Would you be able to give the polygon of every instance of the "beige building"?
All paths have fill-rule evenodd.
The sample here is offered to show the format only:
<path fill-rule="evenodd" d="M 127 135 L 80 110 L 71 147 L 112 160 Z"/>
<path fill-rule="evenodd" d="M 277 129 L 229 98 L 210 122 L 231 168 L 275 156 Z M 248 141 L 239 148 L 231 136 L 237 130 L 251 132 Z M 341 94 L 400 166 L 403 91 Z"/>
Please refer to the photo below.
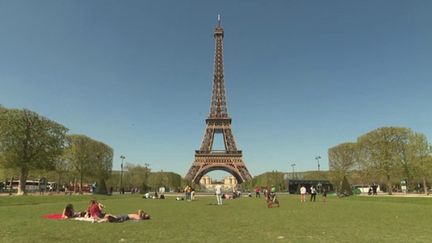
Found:
<path fill-rule="evenodd" d="M 223 182 L 222 189 L 226 192 L 232 192 L 237 186 L 237 181 L 235 177 L 233 176 L 226 176 L 223 180 L 224 184 Z M 201 178 L 200 183 L 202 187 L 209 191 L 213 191 L 215 186 L 217 184 L 213 182 L 212 178 L 206 175 Z"/>

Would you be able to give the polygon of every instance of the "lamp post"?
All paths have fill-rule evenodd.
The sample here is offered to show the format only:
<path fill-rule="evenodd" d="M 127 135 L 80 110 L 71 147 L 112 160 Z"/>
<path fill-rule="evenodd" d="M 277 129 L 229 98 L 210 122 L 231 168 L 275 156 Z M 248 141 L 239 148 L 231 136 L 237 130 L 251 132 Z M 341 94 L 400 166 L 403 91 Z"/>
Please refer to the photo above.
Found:
<path fill-rule="evenodd" d="M 315 158 L 317 161 L 318 169 L 318 173 L 320 170 L 320 165 L 319 160 L 322 158 L 320 156 L 316 156 Z"/>
<path fill-rule="evenodd" d="M 126 156 L 122 155 L 120 156 L 121 162 L 121 168 L 120 183 L 120 194 L 124 194 L 123 185 L 122 185 L 123 169 L 123 164 L 125 157 Z"/>
<path fill-rule="evenodd" d="M 294 180 L 294 167 L 297 165 L 294 163 L 291 164 L 292 170 L 292 177 Z"/>

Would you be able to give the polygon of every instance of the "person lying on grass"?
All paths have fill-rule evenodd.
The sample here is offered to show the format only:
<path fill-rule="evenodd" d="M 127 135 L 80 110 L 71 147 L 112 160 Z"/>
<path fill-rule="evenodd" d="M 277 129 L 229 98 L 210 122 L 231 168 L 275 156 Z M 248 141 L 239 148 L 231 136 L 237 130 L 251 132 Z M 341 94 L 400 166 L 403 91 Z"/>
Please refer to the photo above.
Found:
<path fill-rule="evenodd" d="M 107 214 L 105 216 L 103 221 L 98 221 L 101 222 L 113 222 L 111 223 L 119 222 L 123 222 L 129 220 L 146 220 L 150 219 L 150 215 L 145 212 L 142 210 L 138 210 L 138 212 L 137 213 L 118 215 L 118 216 Z"/>
<path fill-rule="evenodd" d="M 75 212 L 72 204 L 67 204 L 63 211 L 62 216 L 63 219 L 73 218 L 80 217 L 84 217 L 85 213 L 86 212 Z"/>

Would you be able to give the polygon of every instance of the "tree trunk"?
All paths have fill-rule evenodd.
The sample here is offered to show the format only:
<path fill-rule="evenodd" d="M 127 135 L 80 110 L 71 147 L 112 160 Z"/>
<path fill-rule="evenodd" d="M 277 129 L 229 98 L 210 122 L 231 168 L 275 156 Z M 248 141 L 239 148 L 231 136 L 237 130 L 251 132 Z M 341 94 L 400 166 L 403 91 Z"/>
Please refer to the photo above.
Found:
<path fill-rule="evenodd" d="M 60 191 L 60 186 L 62 183 L 62 172 L 59 172 L 58 175 L 58 180 L 56 188 L 56 192 L 59 193 Z"/>
<path fill-rule="evenodd" d="M 390 175 L 387 175 L 387 185 L 388 189 L 387 187 L 388 193 L 388 195 L 392 195 L 392 184 L 390 180 Z"/>
<path fill-rule="evenodd" d="M 423 182 L 424 192 L 427 196 L 428 192 L 428 188 L 426 182 L 426 178 L 427 177 L 423 176 Z"/>
<path fill-rule="evenodd" d="M 83 175 L 84 174 L 80 173 L 80 186 L 79 193 L 82 194 L 83 194 L 82 187 L 83 189 Z"/>
<path fill-rule="evenodd" d="M 21 170 L 19 178 L 19 184 L 18 188 L 17 195 L 25 195 L 26 193 L 25 186 L 26 188 L 26 182 L 28 174 L 28 169 L 24 167 L 20 169 Z"/>
<path fill-rule="evenodd" d="M 108 191 L 107 192 L 106 184 L 104 179 L 99 179 L 99 181 L 96 191 L 97 194 L 101 194 L 106 195 Z"/>
<path fill-rule="evenodd" d="M 14 180 L 13 175 L 10 180 L 9 189 L 9 195 L 12 195 L 13 185 L 13 178 Z"/>

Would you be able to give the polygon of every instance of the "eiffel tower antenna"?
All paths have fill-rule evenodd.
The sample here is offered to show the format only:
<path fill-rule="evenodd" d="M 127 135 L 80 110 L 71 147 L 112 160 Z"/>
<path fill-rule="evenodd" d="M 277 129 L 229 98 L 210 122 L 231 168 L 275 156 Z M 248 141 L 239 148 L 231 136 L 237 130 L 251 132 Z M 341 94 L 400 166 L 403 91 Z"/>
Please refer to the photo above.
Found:
<path fill-rule="evenodd" d="M 221 25 L 221 16 L 222 15 L 218 14 L 218 27 L 222 26 Z"/>
<path fill-rule="evenodd" d="M 224 30 L 220 23 L 220 14 L 218 14 L 218 21 L 217 26 L 214 31 L 215 47 L 214 72 L 213 77 L 213 87 L 209 114 L 206 120 L 206 128 L 200 149 L 195 151 L 195 159 L 185 178 L 198 185 L 202 176 L 214 170 L 223 170 L 233 175 L 239 184 L 253 178 L 247 169 L 242 156 L 242 151 L 237 149 L 231 125 L 232 120 L 228 115 L 226 98 L 224 81 L 223 62 L 223 46 Z M 222 134 L 224 143 L 225 150 L 213 150 L 213 145 L 215 134 Z"/>

